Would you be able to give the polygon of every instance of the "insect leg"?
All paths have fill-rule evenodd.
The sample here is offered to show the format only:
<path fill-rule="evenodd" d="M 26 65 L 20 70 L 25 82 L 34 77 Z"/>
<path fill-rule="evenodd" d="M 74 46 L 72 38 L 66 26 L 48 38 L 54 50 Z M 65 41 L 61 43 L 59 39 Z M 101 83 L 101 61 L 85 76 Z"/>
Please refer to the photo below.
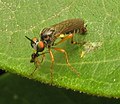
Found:
<path fill-rule="evenodd" d="M 64 53 L 66 60 L 67 65 L 68 65 L 73 72 L 79 76 L 80 76 L 79 72 L 72 67 L 68 60 L 68 56 L 66 51 L 64 49 L 58 48 L 53 48 L 54 50 Z"/>
<path fill-rule="evenodd" d="M 71 39 L 71 44 L 77 44 L 81 45 L 81 46 L 85 44 L 87 42 L 82 41 L 84 42 L 75 42 L 73 39 L 75 32 L 74 30 L 73 37 Z"/>
<path fill-rule="evenodd" d="M 45 58 L 45 53 L 43 53 L 42 55 L 41 64 Z"/>
<path fill-rule="evenodd" d="M 57 45 L 67 40 L 68 39 L 72 38 L 73 36 L 73 34 L 70 34 L 68 35 L 63 38 L 61 38 L 63 39 L 58 42 L 53 45 Z"/>
<path fill-rule="evenodd" d="M 38 57 L 39 56 L 35 54 L 37 53 L 33 53 L 31 56 L 32 58 L 30 62 L 32 62 L 30 63 L 34 62 L 35 68 L 33 72 L 30 74 L 33 75 L 40 65 L 40 61 Z"/>
<path fill-rule="evenodd" d="M 53 70 L 54 58 L 53 54 L 50 48 L 48 49 L 50 54 L 51 60 L 50 72 L 51 74 L 51 83 L 53 80 Z"/>
<path fill-rule="evenodd" d="M 34 61 L 35 68 L 34 70 L 31 74 L 32 76 L 39 67 L 40 65 L 40 63 L 42 63 L 45 57 L 45 53 L 40 54 L 36 53 L 34 53 L 31 55 L 31 59 L 30 62 L 33 63 Z M 42 58 L 40 62 L 40 59 L 37 57 L 40 57 L 38 56 L 42 55 Z"/>
<path fill-rule="evenodd" d="M 76 44 L 83 45 L 87 42 L 82 41 L 84 42 L 76 42 L 73 40 L 74 34 L 70 34 L 66 36 L 63 38 L 63 39 L 53 45 L 57 45 L 67 40 L 67 39 L 71 39 L 71 44 Z"/>

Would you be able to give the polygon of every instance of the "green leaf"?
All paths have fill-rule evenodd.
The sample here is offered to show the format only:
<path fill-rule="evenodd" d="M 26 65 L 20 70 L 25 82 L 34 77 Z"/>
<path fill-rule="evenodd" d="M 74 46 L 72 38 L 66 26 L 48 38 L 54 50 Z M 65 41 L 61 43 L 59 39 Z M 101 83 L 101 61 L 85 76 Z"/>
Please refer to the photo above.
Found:
<path fill-rule="evenodd" d="M 31 77 L 30 73 L 31 74 L 35 68 L 35 66 L 29 62 L 32 54 L 33 50 L 30 45 L 30 42 L 24 37 L 27 36 L 31 38 L 34 37 L 39 37 L 39 33 L 43 28 L 48 27 L 56 23 L 58 23 L 64 20 L 72 18 L 83 18 L 87 26 L 88 32 L 86 36 L 78 36 L 76 33 L 75 40 L 80 42 L 82 37 L 87 42 L 101 42 L 102 44 L 99 48 L 93 51 L 86 53 L 84 57 L 80 57 L 80 53 L 82 52 L 84 47 L 77 45 L 72 45 L 69 40 L 65 42 L 57 47 L 62 48 L 67 51 L 69 57 L 69 61 L 74 68 L 80 73 L 80 78 L 73 72 L 70 69 L 67 65 L 63 54 L 52 50 L 55 58 L 53 84 L 57 86 L 63 87 L 88 93 L 101 96 L 116 97 L 120 97 L 120 49 L 119 44 L 120 46 L 120 22 L 119 18 L 120 6 L 119 7 L 120 1 L 118 0 L 95 0 L 90 1 L 84 0 L 85 1 L 79 0 L 41 0 L 43 1 L 33 0 L 28 1 L 26 0 L 0 0 L 0 22 L 1 20 L 0 28 L 1 26 L 0 33 L 0 68 L 13 73 L 19 74 L 26 77 L 40 81 L 46 83 L 50 83 L 50 71 L 51 59 L 49 55 L 50 54 L 46 54 L 45 61 L 41 65 L 39 69 Z"/>

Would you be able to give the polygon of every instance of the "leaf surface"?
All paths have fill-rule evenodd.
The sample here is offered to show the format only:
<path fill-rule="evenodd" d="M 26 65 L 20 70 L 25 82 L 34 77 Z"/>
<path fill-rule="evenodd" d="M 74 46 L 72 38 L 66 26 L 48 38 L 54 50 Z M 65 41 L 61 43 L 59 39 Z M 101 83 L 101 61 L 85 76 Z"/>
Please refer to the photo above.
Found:
<path fill-rule="evenodd" d="M 120 1 L 118 0 L 91 0 L 93 1 L 85 0 L 55 0 L 51 2 L 51 0 L 41 0 L 43 1 L 33 0 L 28 1 L 20 0 L 21 1 L 15 0 L 0 0 L 0 22 L 1 20 L 0 29 L 0 59 L 1 57 L 0 64 L 0 68 L 13 73 L 20 74 L 20 75 L 46 83 L 50 83 L 50 71 L 51 59 L 49 55 L 50 54 L 46 54 L 45 61 L 41 65 L 39 69 L 35 72 L 33 76 L 30 75 L 36 67 L 29 62 L 31 57 L 30 57 L 33 51 L 30 45 L 30 42 L 24 37 L 27 36 L 31 38 L 34 37 L 39 37 L 40 32 L 43 28 L 48 27 L 52 25 L 71 18 L 83 18 L 87 26 L 88 32 L 86 36 L 78 36 L 76 33 L 75 40 L 80 42 L 82 38 L 86 38 L 84 40 L 88 42 L 101 42 L 103 46 L 94 51 L 88 52 L 85 56 L 81 58 L 80 55 L 84 47 L 77 45 L 72 45 L 69 40 L 56 47 L 65 49 L 67 52 L 69 57 L 69 61 L 74 68 L 80 73 L 80 78 L 73 72 L 70 69 L 67 65 L 65 59 L 64 54 L 52 50 L 55 59 L 54 68 L 54 74 L 53 83 L 54 85 L 72 89 L 92 94 L 101 96 L 116 97 L 120 97 L 120 40 L 119 42 L 120 36 L 120 19 L 119 21 L 120 13 L 120 5 L 119 7 Z"/>

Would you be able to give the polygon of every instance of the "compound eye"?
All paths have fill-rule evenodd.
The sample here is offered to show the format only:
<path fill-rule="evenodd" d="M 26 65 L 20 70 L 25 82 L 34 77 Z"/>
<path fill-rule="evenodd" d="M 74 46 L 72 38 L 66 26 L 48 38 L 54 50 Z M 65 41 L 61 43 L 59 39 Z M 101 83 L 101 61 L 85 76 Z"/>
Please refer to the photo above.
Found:
<path fill-rule="evenodd" d="M 37 52 L 42 52 L 43 51 L 45 46 L 44 47 L 44 42 L 43 41 L 39 41 L 37 45 Z"/>

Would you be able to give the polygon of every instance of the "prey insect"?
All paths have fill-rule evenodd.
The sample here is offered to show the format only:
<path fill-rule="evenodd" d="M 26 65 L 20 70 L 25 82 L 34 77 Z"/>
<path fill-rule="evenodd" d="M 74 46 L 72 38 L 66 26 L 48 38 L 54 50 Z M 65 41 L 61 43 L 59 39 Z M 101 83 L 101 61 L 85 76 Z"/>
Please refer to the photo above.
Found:
<path fill-rule="evenodd" d="M 48 28 L 44 28 L 40 34 L 40 40 L 35 37 L 36 38 L 31 39 L 26 36 L 25 37 L 29 40 L 31 41 L 31 45 L 32 47 L 35 51 L 31 56 L 31 61 L 29 62 L 34 62 L 34 63 L 36 67 L 34 71 L 35 73 L 35 71 L 40 65 L 40 63 L 42 63 L 44 59 L 46 53 L 49 53 L 51 58 L 51 64 L 50 68 L 51 80 L 53 79 L 53 73 L 54 57 L 52 52 L 52 48 L 53 49 L 64 54 L 65 56 L 66 62 L 69 67 L 73 72 L 79 76 L 79 72 L 71 66 L 70 62 L 69 64 L 68 56 L 67 52 L 63 49 L 62 48 L 54 47 L 59 44 L 60 44 L 69 39 L 71 39 L 71 43 L 74 44 L 78 44 L 82 45 L 86 43 L 84 42 L 75 42 L 73 39 L 73 38 L 75 34 L 76 33 L 85 34 L 87 31 L 86 26 L 84 26 L 84 21 L 81 19 L 68 19 L 70 20 L 66 20 L 57 24 L 53 25 Z M 42 59 L 41 61 L 37 58 L 41 55 L 42 55 Z M 48 52 L 44 52 L 45 47 L 46 48 L 48 49 Z M 62 39 L 57 42 L 55 41 L 59 38 L 60 38 Z M 63 35 L 63 37 L 60 36 Z M 39 54 L 40 53 L 42 54 Z"/>

